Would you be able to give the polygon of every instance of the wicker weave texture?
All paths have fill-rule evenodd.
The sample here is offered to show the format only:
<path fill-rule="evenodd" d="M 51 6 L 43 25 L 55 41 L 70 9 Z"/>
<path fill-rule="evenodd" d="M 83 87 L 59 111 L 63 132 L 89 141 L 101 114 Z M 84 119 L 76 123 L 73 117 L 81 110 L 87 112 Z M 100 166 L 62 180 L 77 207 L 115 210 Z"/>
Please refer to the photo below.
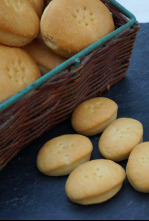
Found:
<path fill-rule="evenodd" d="M 135 26 L 128 29 L 112 40 L 81 59 L 80 65 L 76 70 L 73 65 L 66 70 L 54 77 L 48 82 L 44 84 L 39 88 L 28 95 L 9 108 L 0 115 L 0 169 L 7 165 L 10 160 L 17 155 L 20 151 L 42 135 L 61 122 L 70 117 L 73 110 L 83 101 L 92 97 L 99 96 L 107 89 L 109 90 L 112 85 L 115 84 L 124 77 L 127 72 L 129 65 L 131 56 L 139 26 Z M 114 7 L 110 4 L 107 4 L 113 14 L 116 26 L 119 27 L 127 22 L 127 18 Z M 103 0 L 104 4 L 108 1 Z"/>

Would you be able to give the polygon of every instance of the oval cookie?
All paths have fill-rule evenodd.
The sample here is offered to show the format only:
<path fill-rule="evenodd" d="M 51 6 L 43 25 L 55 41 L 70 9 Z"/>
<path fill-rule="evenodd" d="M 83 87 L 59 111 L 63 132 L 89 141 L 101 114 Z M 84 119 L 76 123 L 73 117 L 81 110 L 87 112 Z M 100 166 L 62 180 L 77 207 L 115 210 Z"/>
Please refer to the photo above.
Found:
<path fill-rule="evenodd" d="M 0 0 L 0 43 L 10 46 L 19 47 L 23 46 L 27 44 L 37 37 L 40 27 L 40 22 L 38 17 L 35 11 L 29 1 L 23 0 Z"/>
<path fill-rule="evenodd" d="M 36 64 L 33 60 L 24 50 L 17 48 L 12 48 L 0 45 L 0 50 L 0 98 L 0 102 L 1 102 L 7 99 L 13 95 L 17 93 L 32 83 L 40 77 L 41 77 L 40 72 Z"/>
<path fill-rule="evenodd" d="M 62 135 L 64 136 L 57 137 L 51 140 L 44 145 L 39 152 L 37 159 L 37 166 L 40 171 L 46 175 L 53 176 L 62 176 L 70 174 L 73 170 L 81 164 L 90 160 L 93 147 L 91 141 L 86 137 L 79 135 Z"/>
<path fill-rule="evenodd" d="M 128 161 L 127 168 L 127 176 L 130 183 L 134 188 L 136 190 L 140 192 L 147 193 L 149 193 L 149 142 L 145 142 L 136 146 L 131 153 Z"/>
<path fill-rule="evenodd" d="M 66 193 L 68 197 L 71 201 L 82 205 L 86 205 L 97 204 L 102 203 L 110 199 L 118 193 L 121 189 L 126 176 L 126 174 L 123 168 L 117 164 L 111 161 L 107 160 L 94 160 L 89 162 L 88 162 L 80 166 L 71 173 L 66 183 L 66 188 L 65 186 Z"/>
<path fill-rule="evenodd" d="M 100 152 L 105 158 L 116 161 L 120 161 L 128 159 L 129 155 L 133 148 L 143 140 L 143 128 L 142 124 L 138 121 L 130 118 L 120 118 L 113 122 L 103 133 L 99 141 L 99 148 Z"/>
<path fill-rule="evenodd" d="M 113 101 L 107 98 L 101 97 L 96 97 L 98 98 L 93 98 L 86 101 L 80 104 L 74 111 L 72 115 L 72 121 L 71 119 L 72 126 L 74 129 L 76 131 L 81 134 L 89 136 L 92 136 L 102 132 L 103 130 L 117 118 L 117 114 L 118 108 L 117 104 Z"/>
<path fill-rule="evenodd" d="M 85 48 L 103 37 L 111 32 L 115 29 L 114 22 L 111 14 L 108 8 L 101 1 L 97 0 L 52 0 L 45 10 L 42 16 L 41 21 L 41 31 L 45 44 L 53 50 L 58 54 L 67 58 L 72 56 Z"/>

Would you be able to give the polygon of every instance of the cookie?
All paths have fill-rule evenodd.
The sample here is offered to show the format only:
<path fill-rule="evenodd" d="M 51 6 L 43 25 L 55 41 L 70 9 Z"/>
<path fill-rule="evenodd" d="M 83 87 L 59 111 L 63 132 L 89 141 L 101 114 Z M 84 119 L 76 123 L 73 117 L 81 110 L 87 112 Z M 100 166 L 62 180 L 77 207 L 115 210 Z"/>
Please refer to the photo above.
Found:
<path fill-rule="evenodd" d="M 39 19 L 35 11 L 29 1 L 23 0 L 0 0 L 0 43 L 1 43 L 8 46 L 20 47 L 25 45 L 31 42 L 33 39 L 37 37 L 38 33 L 39 33 L 40 23 Z"/>
<path fill-rule="evenodd" d="M 72 115 L 72 121 L 71 119 L 72 126 L 74 129 L 76 131 L 81 134 L 89 136 L 92 136 L 102 132 L 103 130 L 117 118 L 118 105 L 113 101 L 110 99 L 102 97 L 96 97 L 98 98 L 93 98 L 86 101 L 80 104 L 74 111 Z"/>
<path fill-rule="evenodd" d="M 115 161 L 120 161 L 128 159 L 129 156 L 133 148 L 143 140 L 143 125 L 138 121 L 134 119 L 128 118 L 120 118 L 113 122 L 103 133 L 99 141 L 99 149 L 101 154 L 106 158 Z"/>
<path fill-rule="evenodd" d="M 97 204 L 102 203 L 110 199 L 116 195 L 121 189 L 126 176 L 126 174 L 123 168 L 119 165 L 111 161 L 107 160 L 93 160 L 82 165 L 75 169 L 70 175 L 66 183 L 65 189 L 68 197 L 71 201 L 77 203 L 77 204 L 86 205 Z"/>
<path fill-rule="evenodd" d="M 41 31 L 44 41 L 47 45 L 50 48 L 60 55 L 64 57 L 69 58 L 98 40 L 105 36 L 111 32 L 115 29 L 113 18 L 108 8 L 99 0 L 60 0 L 62 1 L 56 0 L 52 0 L 51 2 L 44 11 L 41 20 Z"/>
<path fill-rule="evenodd" d="M 41 17 L 43 11 L 44 5 L 44 0 L 29 0 L 29 1 L 35 10 L 38 16 Z"/>
<path fill-rule="evenodd" d="M 145 142 L 136 146 L 131 153 L 128 161 L 127 168 L 127 176 L 130 183 L 136 191 L 142 192 L 145 193 L 149 193 L 149 142 Z"/>
<path fill-rule="evenodd" d="M 37 38 L 29 44 L 24 47 L 23 47 L 32 57 L 36 62 L 42 74 L 46 74 L 47 73 L 65 61 L 66 59 L 60 56 L 55 53 L 45 45 L 41 37 L 39 35 L 38 38 Z"/>
<path fill-rule="evenodd" d="M 55 138 L 46 143 L 41 149 L 37 157 L 37 166 L 40 172 L 44 173 L 45 175 L 52 176 L 62 176 L 70 174 L 73 170 L 81 164 L 90 160 L 93 147 L 91 141 L 86 137 L 79 135 L 74 135 L 76 134 L 72 135 L 64 135 Z"/>
<path fill-rule="evenodd" d="M 36 80 L 41 76 L 40 72 L 36 64 L 33 60 L 24 50 L 17 48 L 11 48 L 4 46 L 0 46 L 0 103 L 18 92 Z"/>

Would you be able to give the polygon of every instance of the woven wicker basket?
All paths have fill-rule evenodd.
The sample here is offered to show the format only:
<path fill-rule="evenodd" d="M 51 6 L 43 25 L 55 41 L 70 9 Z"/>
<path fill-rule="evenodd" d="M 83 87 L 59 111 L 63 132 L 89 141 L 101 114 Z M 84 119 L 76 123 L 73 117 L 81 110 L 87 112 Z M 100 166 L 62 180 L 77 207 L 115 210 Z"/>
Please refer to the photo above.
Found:
<path fill-rule="evenodd" d="M 112 85 L 116 83 L 124 77 L 128 69 L 132 52 L 139 26 L 134 16 L 114 0 L 102 0 L 109 8 L 114 18 L 116 29 L 114 32 L 85 49 L 78 54 L 47 74 L 19 93 L 8 100 L 0 104 L 0 167 L 1 169 L 15 156 L 25 147 L 55 126 L 59 123 L 70 117 L 73 110 L 83 101 L 92 97 L 99 96 L 107 89 L 109 90 Z"/>

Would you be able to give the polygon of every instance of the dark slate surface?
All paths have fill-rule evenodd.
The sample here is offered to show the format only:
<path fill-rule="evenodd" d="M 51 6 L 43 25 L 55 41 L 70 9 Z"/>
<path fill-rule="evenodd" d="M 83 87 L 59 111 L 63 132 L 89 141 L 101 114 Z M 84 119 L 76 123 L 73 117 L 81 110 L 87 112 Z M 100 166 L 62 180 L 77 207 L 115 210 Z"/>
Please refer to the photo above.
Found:
<path fill-rule="evenodd" d="M 113 199 L 103 204 L 85 207 L 71 203 L 67 198 L 65 192 L 65 183 L 68 177 L 56 178 L 47 177 L 38 172 L 36 165 L 36 159 L 38 151 L 46 141 L 52 138 L 63 134 L 74 133 L 73 129 L 71 127 L 69 119 L 52 130 L 39 139 L 19 154 L 4 170 L 0 172 L 0 220 L 17 220 L 21 219 L 26 220 L 38 220 L 42 219 L 59 220 L 108 220 L 141 220 L 148 220 L 149 216 L 149 194 L 142 194 L 135 191 L 130 185 L 126 178 L 122 191 Z M 130 117 L 141 121 L 144 126 L 144 141 L 149 141 L 149 24 L 141 24 L 141 29 L 138 35 L 132 58 L 130 67 L 127 76 L 120 82 L 116 85 L 112 87 L 110 92 L 102 94 L 104 96 L 109 97 L 117 102 L 119 106 L 119 110 L 118 117 Z M 98 142 L 100 135 L 91 138 L 94 145 L 94 149 L 92 159 L 96 159 L 101 158 L 98 149 Z M 127 162 L 122 162 L 121 165 L 125 168 Z"/>

